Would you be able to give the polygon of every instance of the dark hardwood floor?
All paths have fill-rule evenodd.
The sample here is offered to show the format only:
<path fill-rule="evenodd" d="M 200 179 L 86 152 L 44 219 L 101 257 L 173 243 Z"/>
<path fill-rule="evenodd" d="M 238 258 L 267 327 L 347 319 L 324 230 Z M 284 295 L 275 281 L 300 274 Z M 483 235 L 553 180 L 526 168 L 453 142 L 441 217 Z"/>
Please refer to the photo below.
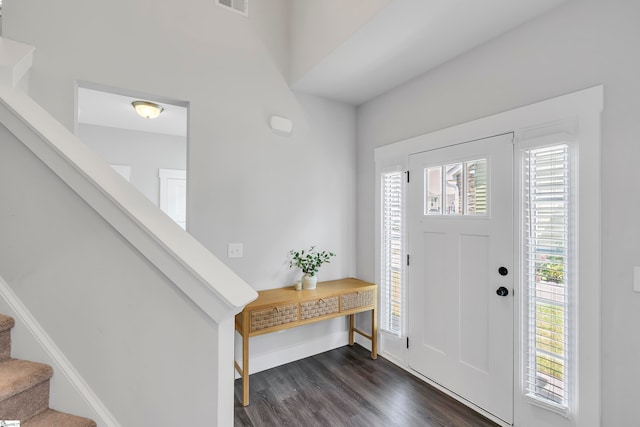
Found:
<path fill-rule="evenodd" d="M 250 405 L 246 407 L 241 406 L 241 381 L 235 380 L 235 426 L 332 426 L 446 426 L 493 427 L 497 425 L 381 357 L 374 361 L 366 349 L 356 345 L 352 347 L 347 346 L 255 374 L 250 376 Z"/>

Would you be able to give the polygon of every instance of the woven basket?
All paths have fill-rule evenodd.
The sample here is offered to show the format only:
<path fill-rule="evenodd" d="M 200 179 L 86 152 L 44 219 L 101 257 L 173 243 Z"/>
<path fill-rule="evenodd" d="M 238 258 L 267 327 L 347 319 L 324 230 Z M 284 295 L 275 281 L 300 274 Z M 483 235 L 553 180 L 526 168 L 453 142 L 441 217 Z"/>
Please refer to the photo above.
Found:
<path fill-rule="evenodd" d="M 348 310 L 373 305 L 374 301 L 374 290 L 366 290 L 364 291 L 351 293 L 351 294 L 342 295 L 341 298 L 342 310 Z"/>
<path fill-rule="evenodd" d="M 298 320 L 298 304 L 292 304 L 255 311 L 250 312 L 250 331 L 253 332 L 296 321 Z"/>
<path fill-rule="evenodd" d="M 306 302 L 300 303 L 300 314 L 301 320 L 318 317 L 330 314 L 339 312 L 338 296 L 333 296 L 335 297 L 330 297 L 313 301 Z"/>

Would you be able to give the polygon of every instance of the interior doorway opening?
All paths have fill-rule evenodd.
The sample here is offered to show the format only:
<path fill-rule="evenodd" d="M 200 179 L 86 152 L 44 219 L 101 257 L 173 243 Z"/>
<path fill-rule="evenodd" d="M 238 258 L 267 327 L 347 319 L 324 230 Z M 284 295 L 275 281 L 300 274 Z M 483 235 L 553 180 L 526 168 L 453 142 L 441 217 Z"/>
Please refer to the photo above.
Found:
<path fill-rule="evenodd" d="M 186 213 L 187 197 L 188 102 L 170 99 L 164 97 L 111 88 L 107 88 L 89 83 L 78 83 L 77 87 L 76 120 L 75 135 L 99 155 L 138 190 L 183 228 L 188 228 Z M 157 117 L 151 118 L 144 117 L 137 112 L 132 103 L 140 101 L 158 105 L 161 111 Z M 167 181 L 163 178 L 166 170 L 176 171 L 171 179 L 171 188 L 177 189 L 167 200 Z M 183 180 L 177 184 L 176 179 Z"/>

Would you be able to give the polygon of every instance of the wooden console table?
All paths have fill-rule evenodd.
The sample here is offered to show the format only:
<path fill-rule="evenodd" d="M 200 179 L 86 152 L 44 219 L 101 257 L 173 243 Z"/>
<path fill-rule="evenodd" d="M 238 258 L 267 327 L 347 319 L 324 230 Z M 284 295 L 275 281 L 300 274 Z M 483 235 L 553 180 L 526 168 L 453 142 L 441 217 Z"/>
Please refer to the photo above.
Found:
<path fill-rule="evenodd" d="M 297 291 L 291 287 L 259 291 L 257 299 L 246 306 L 235 318 L 235 328 L 242 337 L 243 343 L 242 368 L 235 361 L 235 368 L 241 376 L 243 393 L 242 400 L 243 406 L 249 405 L 249 338 L 345 315 L 349 315 L 349 345 L 354 346 L 354 332 L 371 340 L 372 344 L 371 359 L 377 359 L 377 285 L 356 279 L 350 278 L 318 283 L 316 289 Z M 354 327 L 354 314 L 371 310 L 372 327 L 371 336 Z"/>

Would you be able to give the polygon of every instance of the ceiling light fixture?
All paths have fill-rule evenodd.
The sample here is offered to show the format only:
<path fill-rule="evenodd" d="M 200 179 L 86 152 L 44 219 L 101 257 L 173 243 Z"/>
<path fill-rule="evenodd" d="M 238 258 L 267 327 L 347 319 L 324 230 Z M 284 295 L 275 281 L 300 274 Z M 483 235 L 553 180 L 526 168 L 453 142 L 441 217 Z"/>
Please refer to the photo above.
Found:
<path fill-rule="evenodd" d="M 133 101 L 132 105 L 137 113 L 142 117 L 149 119 L 157 118 L 165 109 L 159 104 L 147 101 Z"/>

